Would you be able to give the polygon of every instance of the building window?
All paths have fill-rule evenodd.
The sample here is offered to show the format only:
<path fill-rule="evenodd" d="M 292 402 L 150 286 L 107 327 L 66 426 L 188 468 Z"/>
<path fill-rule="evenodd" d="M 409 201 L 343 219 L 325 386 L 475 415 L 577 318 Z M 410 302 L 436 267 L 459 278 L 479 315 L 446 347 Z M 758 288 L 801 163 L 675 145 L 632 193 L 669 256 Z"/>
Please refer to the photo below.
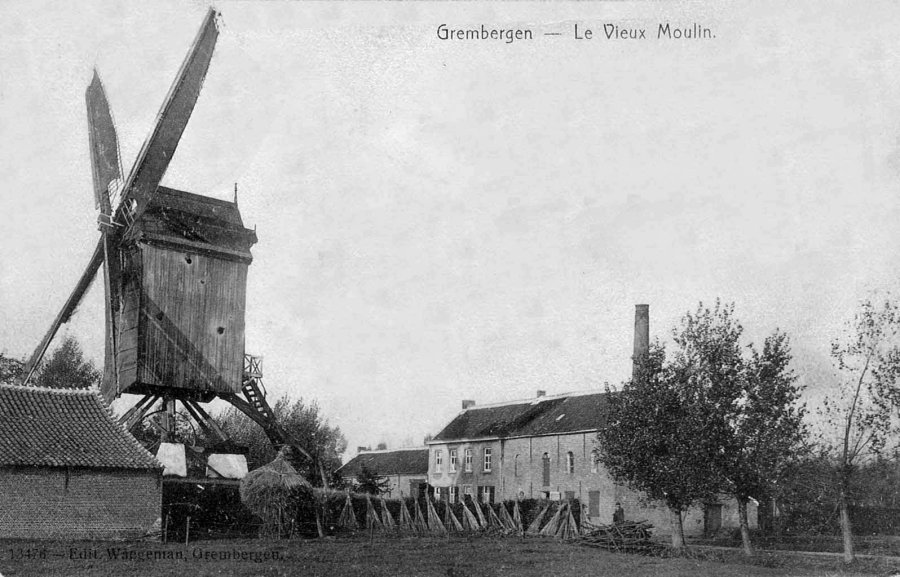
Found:
<path fill-rule="evenodd" d="M 478 486 L 478 496 L 479 502 L 484 503 L 491 504 L 494 502 L 495 490 L 495 486 Z"/>
<path fill-rule="evenodd" d="M 468 499 L 467 500 L 471 501 L 473 497 L 473 494 L 472 485 L 465 485 L 464 484 L 463 489 L 464 499 L 467 495 Z"/>
<path fill-rule="evenodd" d="M 448 489 L 448 500 L 450 503 L 454 503 L 458 502 L 458 486 L 449 486 Z"/>
<path fill-rule="evenodd" d="M 515 455 L 514 460 L 514 476 L 517 477 L 519 476 L 519 455 Z"/>
<path fill-rule="evenodd" d="M 449 449 L 449 472 L 456 472 L 458 465 L 458 449 Z"/>
<path fill-rule="evenodd" d="M 568 474 L 574 474 L 575 466 L 575 460 L 573 452 L 569 451 L 566 456 L 566 469 Z"/>
<path fill-rule="evenodd" d="M 464 455 L 464 468 L 465 472 L 472 472 L 473 468 L 473 454 L 472 449 L 466 448 Z"/>
<path fill-rule="evenodd" d="M 443 452 L 440 448 L 434 451 L 434 455 L 435 473 L 441 473 L 442 471 L 443 456 Z"/>
<path fill-rule="evenodd" d="M 483 466 L 484 472 L 492 472 L 492 448 L 485 448 L 483 458 Z"/>
<path fill-rule="evenodd" d="M 599 456 L 596 450 L 593 450 L 591 454 L 591 473 L 598 473 Z"/>
<path fill-rule="evenodd" d="M 542 482 L 543 486 L 550 486 L 550 459 L 549 454 L 545 452 L 542 457 Z"/>

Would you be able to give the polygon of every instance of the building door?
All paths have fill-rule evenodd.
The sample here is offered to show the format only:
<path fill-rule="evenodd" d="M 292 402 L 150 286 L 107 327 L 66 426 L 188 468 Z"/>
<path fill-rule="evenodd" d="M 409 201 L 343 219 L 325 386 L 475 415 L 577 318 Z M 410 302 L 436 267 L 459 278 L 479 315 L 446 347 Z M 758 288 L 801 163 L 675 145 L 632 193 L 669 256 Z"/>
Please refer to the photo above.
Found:
<path fill-rule="evenodd" d="M 542 482 L 543 486 L 550 486 L 550 458 L 548 453 L 544 453 L 542 458 L 543 472 L 543 477 Z"/>
<path fill-rule="evenodd" d="M 712 535 L 716 533 L 721 529 L 722 523 L 722 504 L 705 504 L 704 521 L 704 530 L 707 535 Z"/>
<path fill-rule="evenodd" d="M 600 491 L 588 491 L 588 515 L 591 517 L 599 517 L 600 513 L 599 509 L 600 507 Z"/>

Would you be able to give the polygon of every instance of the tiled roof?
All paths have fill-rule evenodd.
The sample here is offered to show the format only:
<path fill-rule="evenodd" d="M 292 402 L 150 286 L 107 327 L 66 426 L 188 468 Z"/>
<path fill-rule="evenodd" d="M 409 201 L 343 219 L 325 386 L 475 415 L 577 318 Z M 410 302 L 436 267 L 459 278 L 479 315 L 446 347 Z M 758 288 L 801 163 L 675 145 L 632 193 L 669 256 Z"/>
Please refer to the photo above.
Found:
<path fill-rule="evenodd" d="M 416 448 L 384 451 L 361 452 L 337 470 L 343 477 L 355 477 L 361 470 L 363 465 L 380 476 L 395 475 L 426 475 L 428 470 L 428 448 Z"/>
<path fill-rule="evenodd" d="M 0 465 L 64 467 L 91 467 L 137 469 L 160 469 L 160 465 L 152 455 L 115 420 L 108 407 L 95 389 L 54 389 L 0 384 Z"/>
<path fill-rule="evenodd" d="M 540 397 L 533 400 L 483 407 L 473 406 L 463 411 L 435 436 L 432 441 L 443 441 L 486 438 L 502 438 L 559 434 L 598 429 L 605 423 L 606 393 L 560 395 L 553 397 Z"/>

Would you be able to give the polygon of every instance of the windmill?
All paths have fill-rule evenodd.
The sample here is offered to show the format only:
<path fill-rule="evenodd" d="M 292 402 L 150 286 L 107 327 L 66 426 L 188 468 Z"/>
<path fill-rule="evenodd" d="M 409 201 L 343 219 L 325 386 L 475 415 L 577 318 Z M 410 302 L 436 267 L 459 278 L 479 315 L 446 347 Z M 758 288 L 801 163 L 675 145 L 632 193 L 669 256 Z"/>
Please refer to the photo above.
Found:
<path fill-rule="evenodd" d="M 253 258 L 249 249 L 257 240 L 255 231 L 244 227 L 235 195 L 233 203 L 159 186 L 197 101 L 218 38 L 218 12 L 210 9 L 167 95 L 153 127 L 126 177 L 122 171 L 117 136 L 105 91 L 96 71 L 86 93 L 90 153 L 100 236 L 90 260 L 70 296 L 26 364 L 24 382 L 29 382 L 58 329 L 71 317 L 102 266 L 105 292 L 105 362 L 101 391 L 108 402 L 124 393 L 142 396 L 122 418 L 129 428 L 135 426 L 157 402 L 163 415 L 163 439 L 169 441 L 174 431 L 175 402 L 179 402 L 208 434 L 226 444 L 227 438 L 200 404 L 223 398 L 260 425 L 275 445 L 293 444 L 307 459 L 310 455 L 290 440 L 276 422 L 261 387 L 260 359 L 244 355 L 244 321 L 247 269 Z"/>

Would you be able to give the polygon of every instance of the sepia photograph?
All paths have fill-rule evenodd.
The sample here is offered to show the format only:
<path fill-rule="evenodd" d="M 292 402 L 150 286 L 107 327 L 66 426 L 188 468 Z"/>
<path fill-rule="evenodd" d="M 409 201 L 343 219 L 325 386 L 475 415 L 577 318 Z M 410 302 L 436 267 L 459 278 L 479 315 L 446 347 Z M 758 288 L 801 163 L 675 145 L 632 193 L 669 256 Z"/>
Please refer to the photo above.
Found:
<path fill-rule="evenodd" d="M 582 576 L 900 575 L 900 137 L 900 6 L 891 3 L 547 1 L 88 1 L 76 3 L 0 2 L 0 256 L 0 575 Z"/>

